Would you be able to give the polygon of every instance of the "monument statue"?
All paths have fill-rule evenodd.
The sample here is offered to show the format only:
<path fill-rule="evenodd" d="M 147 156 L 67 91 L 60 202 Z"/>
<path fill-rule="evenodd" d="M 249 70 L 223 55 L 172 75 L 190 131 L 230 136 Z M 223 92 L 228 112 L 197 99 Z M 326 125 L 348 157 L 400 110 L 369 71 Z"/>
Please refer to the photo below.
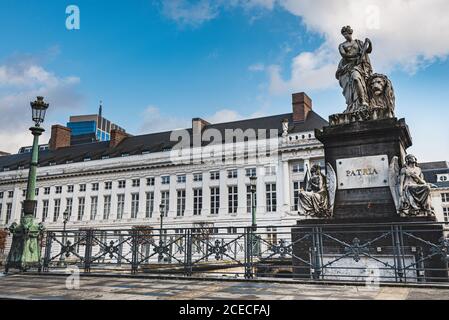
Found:
<path fill-rule="evenodd" d="M 431 197 L 431 185 L 426 182 L 421 170 L 418 166 L 416 157 L 409 153 L 405 158 L 405 165 L 400 170 L 398 158 L 394 157 L 391 162 L 390 167 L 390 186 L 393 197 L 398 213 L 404 216 L 434 216 L 434 209 L 432 208 Z"/>
<path fill-rule="evenodd" d="M 335 172 L 330 164 L 327 165 L 327 172 L 326 176 L 322 173 L 320 164 L 315 164 L 307 174 L 305 179 L 306 183 L 306 191 L 301 191 L 299 194 L 299 213 L 305 215 L 316 217 L 322 217 L 327 218 L 332 217 L 333 207 L 335 198 L 336 186 L 336 176 Z"/>
<path fill-rule="evenodd" d="M 367 86 L 367 81 L 373 72 L 369 56 L 372 51 L 372 42 L 367 38 L 364 42 L 352 39 L 353 30 L 349 25 L 342 28 L 341 34 L 345 37 L 346 41 L 339 46 L 339 51 L 342 57 L 342 59 L 339 64 L 336 76 L 343 90 L 343 94 L 346 100 L 347 107 L 346 112 L 349 113 L 358 111 L 369 108 L 369 102 Z"/>
<path fill-rule="evenodd" d="M 394 117 L 395 101 L 395 97 L 393 87 L 391 82 L 387 76 L 373 72 L 369 54 L 372 53 L 373 48 L 371 40 L 366 38 L 364 42 L 357 39 L 353 39 L 353 29 L 349 26 L 344 26 L 341 31 L 346 41 L 339 45 L 339 51 L 342 58 L 338 66 L 336 77 L 343 91 L 342 92 L 346 102 L 346 109 L 343 114 L 338 114 L 330 116 L 330 121 L 331 125 L 343 124 L 351 122 Z"/>

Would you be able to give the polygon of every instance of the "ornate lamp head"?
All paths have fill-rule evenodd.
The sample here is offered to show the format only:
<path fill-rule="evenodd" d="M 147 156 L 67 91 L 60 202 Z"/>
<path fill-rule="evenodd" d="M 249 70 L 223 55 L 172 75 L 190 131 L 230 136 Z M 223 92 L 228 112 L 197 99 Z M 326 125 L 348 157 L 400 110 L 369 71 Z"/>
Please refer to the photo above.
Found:
<path fill-rule="evenodd" d="M 160 212 L 162 214 L 166 212 L 164 212 L 165 210 L 165 206 L 162 202 L 159 206 Z"/>
<path fill-rule="evenodd" d="M 65 221 L 67 221 L 69 217 L 69 213 L 67 209 L 66 209 L 63 214 L 63 217 Z"/>
<path fill-rule="evenodd" d="M 44 97 L 40 96 L 38 96 L 36 101 L 30 103 L 32 110 L 32 119 L 35 123 L 36 127 L 39 127 L 41 123 L 43 123 L 45 119 L 46 112 L 47 108 L 48 110 L 49 104 L 44 102 Z"/>
<path fill-rule="evenodd" d="M 257 177 L 255 176 L 251 176 L 250 179 L 250 183 L 251 191 L 255 192 L 254 191 L 256 190 L 257 182 Z"/>

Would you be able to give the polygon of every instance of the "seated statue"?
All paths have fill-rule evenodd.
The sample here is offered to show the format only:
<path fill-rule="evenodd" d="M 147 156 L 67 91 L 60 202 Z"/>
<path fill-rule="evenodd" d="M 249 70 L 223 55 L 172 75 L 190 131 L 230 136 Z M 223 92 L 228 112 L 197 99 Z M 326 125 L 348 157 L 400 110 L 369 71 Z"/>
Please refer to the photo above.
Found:
<path fill-rule="evenodd" d="M 431 195 L 431 185 L 426 182 L 421 170 L 417 165 L 417 161 L 416 157 L 409 153 L 405 158 L 405 164 L 403 168 L 399 170 L 398 160 L 396 156 L 390 167 L 390 180 L 394 180 L 391 185 L 394 200 L 399 213 L 405 216 L 434 216 L 434 210 L 432 206 Z M 396 174 L 397 170 L 400 174 Z"/>
<path fill-rule="evenodd" d="M 329 200 L 326 177 L 321 171 L 321 166 L 315 163 L 308 174 L 306 184 L 306 191 L 299 192 L 299 211 L 301 214 L 319 217 L 327 217 L 331 216 L 331 212 L 329 204 Z"/>

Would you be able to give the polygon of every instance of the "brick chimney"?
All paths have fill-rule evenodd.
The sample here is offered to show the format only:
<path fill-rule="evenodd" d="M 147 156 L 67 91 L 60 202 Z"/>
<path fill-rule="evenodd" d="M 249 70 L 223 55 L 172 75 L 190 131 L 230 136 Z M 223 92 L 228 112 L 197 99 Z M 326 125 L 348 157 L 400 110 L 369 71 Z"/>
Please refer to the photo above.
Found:
<path fill-rule="evenodd" d="M 192 120 L 192 128 L 194 133 L 201 133 L 205 126 L 210 125 L 210 123 L 205 120 L 204 120 L 200 118 L 195 118 L 193 119 Z"/>
<path fill-rule="evenodd" d="M 110 135 L 110 147 L 114 147 L 118 146 L 121 142 L 129 136 L 127 133 L 121 130 L 117 129 L 112 129 Z"/>
<path fill-rule="evenodd" d="M 197 146 L 201 145 L 201 135 L 203 130 L 205 126 L 210 125 L 210 123 L 200 118 L 195 118 L 193 119 L 192 120 L 192 128 L 193 140 L 194 146 Z"/>
<path fill-rule="evenodd" d="M 71 129 L 63 126 L 61 125 L 53 125 L 51 131 L 51 137 L 49 143 L 49 149 L 53 151 L 64 147 L 69 147 L 71 144 Z"/>
<path fill-rule="evenodd" d="M 296 122 L 304 122 L 307 118 L 308 113 L 312 110 L 312 100 L 303 92 L 299 93 L 295 93 L 292 95 L 293 117 L 293 121 Z"/>

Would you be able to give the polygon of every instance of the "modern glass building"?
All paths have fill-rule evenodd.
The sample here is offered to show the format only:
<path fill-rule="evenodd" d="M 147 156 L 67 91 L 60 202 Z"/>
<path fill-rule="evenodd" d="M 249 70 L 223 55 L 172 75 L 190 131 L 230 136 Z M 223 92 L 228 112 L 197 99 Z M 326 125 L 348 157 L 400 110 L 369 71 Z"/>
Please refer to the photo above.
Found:
<path fill-rule="evenodd" d="M 72 130 L 72 137 L 88 136 L 92 136 L 97 141 L 110 141 L 110 134 L 113 129 L 117 129 L 125 132 L 125 129 L 124 129 L 108 120 L 100 115 L 82 115 L 78 116 L 72 116 L 66 126 Z"/>

